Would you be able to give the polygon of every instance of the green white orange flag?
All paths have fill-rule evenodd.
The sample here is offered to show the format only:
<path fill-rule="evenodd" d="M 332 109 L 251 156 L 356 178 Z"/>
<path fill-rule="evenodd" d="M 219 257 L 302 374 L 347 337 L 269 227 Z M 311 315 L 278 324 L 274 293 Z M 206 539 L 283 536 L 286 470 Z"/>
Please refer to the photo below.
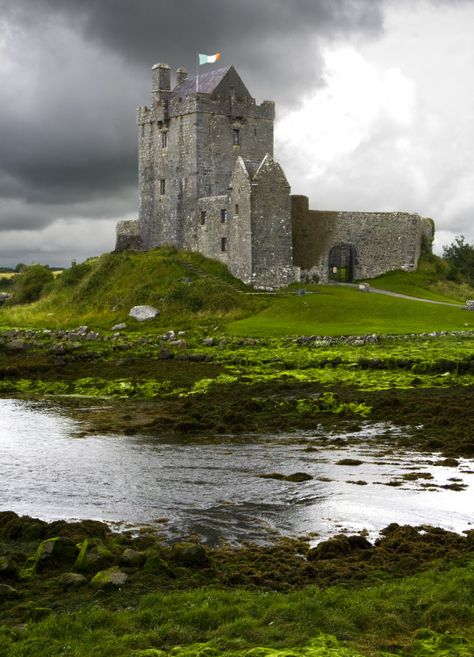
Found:
<path fill-rule="evenodd" d="M 220 53 L 216 53 L 212 55 L 210 55 L 198 53 L 199 61 L 199 65 L 218 62 L 220 58 Z"/>

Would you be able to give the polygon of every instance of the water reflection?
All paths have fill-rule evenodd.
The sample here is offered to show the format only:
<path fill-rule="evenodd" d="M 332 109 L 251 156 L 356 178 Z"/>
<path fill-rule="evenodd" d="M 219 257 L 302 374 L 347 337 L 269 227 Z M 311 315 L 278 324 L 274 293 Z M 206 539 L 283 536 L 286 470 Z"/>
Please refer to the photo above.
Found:
<path fill-rule="evenodd" d="M 299 443 L 294 436 L 239 437 L 214 437 L 208 442 L 163 437 L 93 436 L 80 440 L 74 437 L 79 424 L 43 405 L 14 400 L 0 400 L 0 508 L 47 519 L 70 518 L 102 519 L 133 526 L 158 522 L 171 537 L 198 533 L 211 543 L 223 538 L 231 541 L 264 540 L 279 534 L 298 535 L 313 533 L 325 537 L 343 530 L 355 531 L 367 528 L 372 535 L 391 522 L 418 524 L 428 523 L 459 531 L 470 527 L 474 496 L 473 463 L 463 459 L 458 468 L 436 466 L 437 457 L 407 452 L 403 454 L 387 453 L 386 441 L 387 427 L 373 427 L 357 434 L 358 445 L 344 445 L 340 438 L 331 446 L 322 446 L 317 436 L 304 436 Z M 259 473 L 277 472 L 287 474 L 298 471 L 308 472 L 314 479 L 301 483 L 258 478 Z M 454 478 L 461 480 L 467 489 L 457 492 L 440 488 Z M 415 471 L 425 473 L 425 478 L 405 481 L 401 477 Z M 361 465 L 337 465 L 344 458 L 360 459 Z M 387 486 L 397 480 L 403 484 L 397 487 Z"/>

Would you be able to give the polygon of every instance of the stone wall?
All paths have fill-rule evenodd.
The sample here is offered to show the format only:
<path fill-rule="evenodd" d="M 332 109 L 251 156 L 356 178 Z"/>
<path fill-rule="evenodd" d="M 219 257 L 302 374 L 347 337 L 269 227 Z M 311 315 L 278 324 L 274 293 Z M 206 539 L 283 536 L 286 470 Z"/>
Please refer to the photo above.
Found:
<path fill-rule="evenodd" d="M 432 226 L 429 220 L 422 218 L 418 215 L 399 212 L 339 212 L 309 210 L 307 196 L 292 196 L 293 246 L 294 265 L 301 267 L 303 276 L 310 278 L 314 275 L 322 281 L 328 280 L 329 254 L 333 247 L 343 245 L 352 246 L 353 256 L 353 279 L 372 278 L 391 270 L 400 269 L 411 271 L 416 270 L 421 248 L 422 236 L 431 234 Z"/>
<path fill-rule="evenodd" d="M 116 229 L 116 244 L 115 251 L 124 251 L 128 250 L 133 251 L 140 251 L 142 248 L 142 243 L 139 224 L 138 220 L 127 220 L 118 222 Z"/>
<path fill-rule="evenodd" d="M 272 159 L 271 155 L 267 155 L 260 165 L 251 181 L 251 222 L 252 256 L 252 282 L 256 287 L 273 288 L 287 285 L 294 280 L 292 249 L 292 233 L 290 187 L 283 171 L 279 164 Z"/>

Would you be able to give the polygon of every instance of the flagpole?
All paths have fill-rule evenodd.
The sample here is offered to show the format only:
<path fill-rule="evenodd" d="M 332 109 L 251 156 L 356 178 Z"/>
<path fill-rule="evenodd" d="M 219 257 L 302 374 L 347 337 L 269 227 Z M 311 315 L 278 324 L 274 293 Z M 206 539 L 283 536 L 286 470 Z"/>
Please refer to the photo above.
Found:
<path fill-rule="evenodd" d="M 198 75 L 199 67 L 199 53 L 197 50 L 196 57 L 196 93 L 200 92 L 199 91 L 199 79 Z"/>

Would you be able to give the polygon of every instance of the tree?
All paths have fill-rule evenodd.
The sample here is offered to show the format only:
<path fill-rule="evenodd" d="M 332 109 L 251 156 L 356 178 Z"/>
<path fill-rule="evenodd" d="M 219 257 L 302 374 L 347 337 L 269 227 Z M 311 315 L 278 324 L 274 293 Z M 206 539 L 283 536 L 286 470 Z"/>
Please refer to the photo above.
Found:
<path fill-rule="evenodd" d="M 456 280 L 464 279 L 472 285 L 474 285 L 474 246 L 466 243 L 464 236 L 460 235 L 455 237 L 454 241 L 450 245 L 443 248 L 443 257 L 449 264 L 448 278 Z"/>
<path fill-rule="evenodd" d="M 29 303 L 35 301 L 40 298 L 46 287 L 48 285 L 54 281 L 54 277 L 53 273 L 48 266 L 38 264 L 34 264 L 25 268 L 22 272 L 18 274 L 15 280 L 13 294 L 13 301 L 16 303 Z"/>

